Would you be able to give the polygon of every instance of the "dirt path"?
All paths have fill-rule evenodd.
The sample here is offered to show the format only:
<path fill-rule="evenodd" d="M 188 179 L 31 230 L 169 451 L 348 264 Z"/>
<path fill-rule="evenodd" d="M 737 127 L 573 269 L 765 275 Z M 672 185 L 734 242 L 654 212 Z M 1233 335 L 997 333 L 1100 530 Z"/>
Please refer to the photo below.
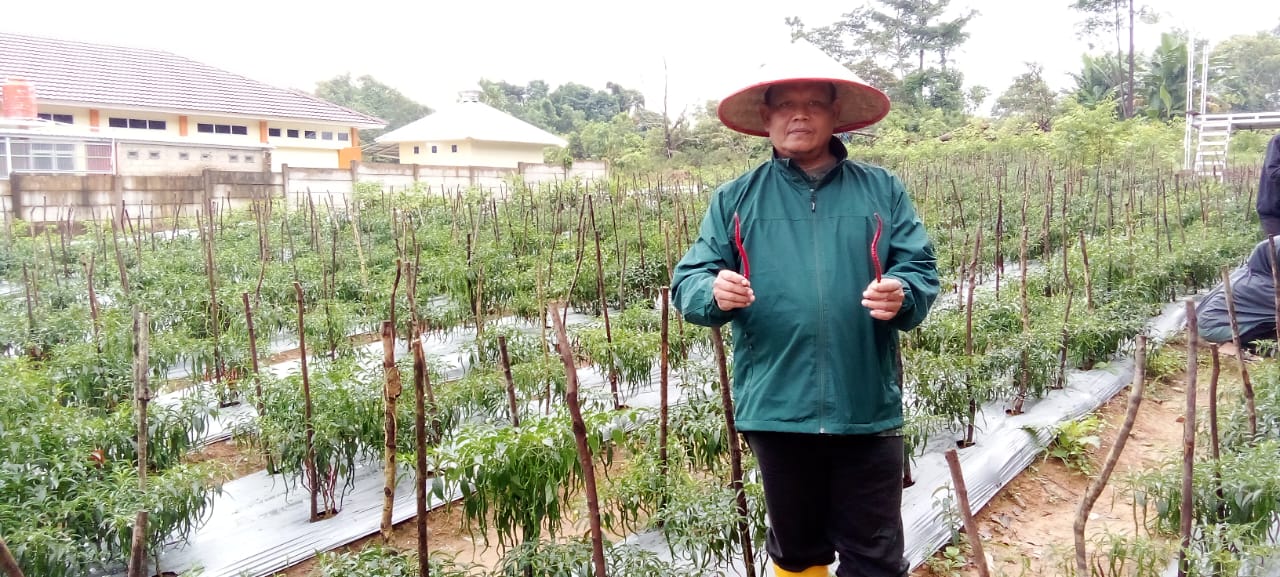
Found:
<path fill-rule="evenodd" d="M 1093 475 L 1071 469 L 1058 459 L 1040 457 L 992 499 L 976 516 L 991 575 L 1012 577 L 1074 574 L 1074 521 L 1085 492 L 1114 444 L 1124 419 L 1129 392 L 1127 387 L 1095 411 L 1105 424 L 1098 433 L 1101 445 L 1087 454 Z M 1086 525 L 1086 538 L 1105 532 L 1127 536 L 1136 534 L 1153 539 L 1159 546 L 1176 546 L 1176 541 L 1160 538 L 1141 527 L 1141 511 L 1135 514 L 1132 495 L 1124 480 L 1129 475 L 1153 470 L 1169 459 L 1180 459 L 1186 396 L 1186 347 L 1181 343 L 1170 343 L 1163 352 L 1174 355 L 1166 360 L 1181 367 L 1162 380 L 1147 379 L 1144 395 L 1130 437 L 1104 491 L 1094 505 Z M 965 544 L 958 553 L 942 550 L 914 572 L 911 577 L 977 576 L 966 537 L 961 537 Z M 1224 400 L 1239 390 L 1240 382 L 1236 359 L 1220 355 L 1221 368 L 1218 391 Z M 1207 405 L 1210 359 L 1207 347 L 1200 348 L 1196 403 L 1202 412 Z"/>

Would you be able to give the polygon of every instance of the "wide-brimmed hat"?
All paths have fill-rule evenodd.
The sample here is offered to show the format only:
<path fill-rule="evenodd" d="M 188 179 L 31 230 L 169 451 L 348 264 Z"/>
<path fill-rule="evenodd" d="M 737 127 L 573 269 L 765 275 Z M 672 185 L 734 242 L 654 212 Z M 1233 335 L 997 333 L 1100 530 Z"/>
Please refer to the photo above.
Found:
<path fill-rule="evenodd" d="M 890 102 L 886 94 L 863 81 L 847 68 L 807 41 L 797 40 L 769 56 L 769 60 L 753 70 L 751 83 L 722 100 L 718 107 L 717 113 L 722 123 L 732 130 L 756 136 L 769 136 L 760 112 L 765 92 L 771 85 L 794 82 L 830 82 L 836 86 L 836 99 L 840 104 L 840 116 L 836 121 L 833 133 L 847 132 L 875 124 L 889 114 Z"/>

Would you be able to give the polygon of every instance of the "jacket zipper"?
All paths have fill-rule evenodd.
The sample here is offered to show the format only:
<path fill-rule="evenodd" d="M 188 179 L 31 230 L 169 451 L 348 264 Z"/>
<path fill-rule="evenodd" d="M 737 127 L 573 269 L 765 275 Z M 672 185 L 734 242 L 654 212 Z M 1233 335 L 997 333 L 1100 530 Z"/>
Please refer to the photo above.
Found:
<path fill-rule="evenodd" d="M 817 290 L 818 302 L 816 323 L 818 328 L 818 343 L 815 362 L 817 366 L 817 376 L 820 389 L 820 405 L 819 434 L 825 433 L 825 417 L 827 401 L 827 396 L 825 372 L 825 333 L 823 324 L 825 305 L 823 298 L 821 276 L 822 255 L 820 253 L 820 247 L 818 229 L 818 220 L 816 216 L 816 187 L 810 187 L 811 209 L 811 224 L 816 276 L 814 284 Z"/>

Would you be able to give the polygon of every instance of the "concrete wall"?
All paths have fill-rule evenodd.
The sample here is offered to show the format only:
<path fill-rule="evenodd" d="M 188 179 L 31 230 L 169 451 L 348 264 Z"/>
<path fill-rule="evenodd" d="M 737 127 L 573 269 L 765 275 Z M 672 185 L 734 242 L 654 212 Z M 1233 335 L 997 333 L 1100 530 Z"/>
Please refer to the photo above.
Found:
<path fill-rule="evenodd" d="M 280 175 L 266 172 L 233 172 L 209 170 L 200 175 L 189 176 L 67 175 L 13 174 L 8 182 L 8 189 L 2 199 L 14 217 L 32 222 L 55 222 L 69 219 L 79 221 L 101 218 L 107 212 L 118 211 L 122 202 L 131 218 L 152 219 L 170 219 L 180 210 L 182 215 L 191 216 L 203 210 L 204 195 L 208 192 L 217 205 L 235 208 L 246 206 L 255 198 L 280 195 L 281 185 Z"/>
<path fill-rule="evenodd" d="M 226 171 L 265 171 L 270 154 L 264 149 L 255 147 L 251 144 L 244 148 L 229 148 L 193 145 L 137 142 L 117 142 L 117 172 L 124 175 L 187 175 L 201 173 L 205 168 Z"/>
<path fill-rule="evenodd" d="M 347 169 L 282 167 L 281 172 L 205 170 L 183 175 L 87 175 L 11 174 L 9 180 L 0 180 L 0 207 L 14 217 L 35 222 L 54 222 L 67 219 L 70 210 L 75 221 L 86 220 L 118 208 L 123 201 L 132 217 L 171 219 L 175 211 L 190 217 L 203 208 L 203 197 L 208 193 L 221 206 L 246 207 L 253 198 L 286 197 L 293 204 L 308 196 L 315 202 L 342 206 L 359 182 L 376 183 L 385 188 L 400 190 L 419 187 L 429 194 L 454 193 L 475 188 L 504 197 L 513 182 L 522 180 L 531 186 L 580 178 L 587 180 L 607 177 L 607 165 L 596 160 L 574 163 L 572 170 L 538 164 L 522 164 L 519 170 L 496 167 L 447 167 L 395 164 L 354 163 Z"/>

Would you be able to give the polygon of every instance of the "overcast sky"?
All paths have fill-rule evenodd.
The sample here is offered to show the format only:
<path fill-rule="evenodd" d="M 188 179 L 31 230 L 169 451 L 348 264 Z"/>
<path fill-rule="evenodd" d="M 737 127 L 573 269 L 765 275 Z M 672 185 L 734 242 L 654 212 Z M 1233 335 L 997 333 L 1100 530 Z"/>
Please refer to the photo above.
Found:
<path fill-rule="evenodd" d="M 755 64 L 770 44 L 790 40 L 784 18 L 798 15 L 809 27 L 829 24 L 857 3 L 826 0 L 763 0 L 752 10 L 741 0 L 642 0 L 615 4 L 597 0 L 402 0 L 336 4 L 283 0 L 228 0 L 195 4 L 165 0 L 64 0 L 51 4 L 5 0 L 0 12 L 0 31 L 167 50 L 272 84 L 312 90 L 316 81 L 342 73 L 369 74 L 435 109 L 453 101 L 457 92 L 481 77 L 521 84 L 533 79 L 547 80 L 552 86 L 572 81 L 603 89 L 607 80 L 644 91 L 649 109 L 661 111 L 666 61 L 671 113 L 693 108 L 701 101 L 721 98 L 738 84 L 742 68 Z M 1087 45 L 1074 34 L 1079 15 L 1066 7 L 1071 0 L 951 0 L 952 11 L 973 8 L 979 12 L 968 27 L 971 38 L 954 58 L 965 75 L 966 84 L 983 84 L 993 92 L 982 113 L 1030 60 L 1042 64 L 1051 87 L 1066 88 Z M 1197 25 L 1199 35 L 1218 41 L 1234 34 L 1269 30 L 1280 24 L 1280 2 L 1273 0 L 1149 0 L 1163 17 L 1159 25 L 1139 27 L 1139 49 L 1157 44 L 1160 30 Z M 1195 9 L 1195 4 L 1211 4 L 1216 10 Z"/>

